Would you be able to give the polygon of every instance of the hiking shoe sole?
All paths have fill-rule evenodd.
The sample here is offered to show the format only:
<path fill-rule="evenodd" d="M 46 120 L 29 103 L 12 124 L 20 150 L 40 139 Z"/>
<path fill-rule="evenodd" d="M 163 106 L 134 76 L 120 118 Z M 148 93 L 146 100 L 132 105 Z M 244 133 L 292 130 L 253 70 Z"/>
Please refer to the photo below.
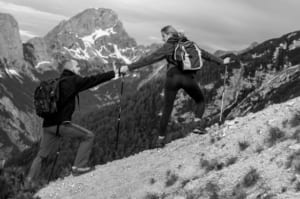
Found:
<path fill-rule="evenodd" d="M 73 176 L 77 176 L 88 173 L 89 172 L 94 171 L 95 169 L 95 167 L 88 167 L 82 168 L 72 167 L 72 174 Z"/>

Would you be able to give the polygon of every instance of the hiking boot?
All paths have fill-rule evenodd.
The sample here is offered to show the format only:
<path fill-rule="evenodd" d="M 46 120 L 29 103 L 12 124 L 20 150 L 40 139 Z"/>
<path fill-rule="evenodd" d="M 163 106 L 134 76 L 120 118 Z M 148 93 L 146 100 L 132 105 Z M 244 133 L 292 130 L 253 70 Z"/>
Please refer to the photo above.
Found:
<path fill-rule="evenodd" d="M 95 170 L 95 167 L 77 167 L 73 166 L 72 169 L 72 175 L 74 176 L 78 176 L 92 171 Z"/>
<path fill-rule="evenodd" d="M 163 148 L 166 144 L 166 137 L 164 136 L 158 136 L 157 142 L 156 143 L 156 147 L 159 148 Z"/>
<path fill-rule="evenodd" d="M 37 183 L 30 178 L 26 177 L 23 183 L 23 189 L 26 191 L 32 191 L 36 189 L 37 189 L 38 186 Z"/>

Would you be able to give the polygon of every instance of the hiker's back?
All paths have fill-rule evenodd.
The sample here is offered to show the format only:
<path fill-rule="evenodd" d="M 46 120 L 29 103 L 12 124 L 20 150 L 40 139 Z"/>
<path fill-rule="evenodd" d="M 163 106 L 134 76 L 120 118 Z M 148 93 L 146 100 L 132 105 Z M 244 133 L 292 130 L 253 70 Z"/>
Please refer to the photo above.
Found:
<path fill-rule="evenodd" d="M 54 114 L 49 115 L 45 118 L 44 116 L 43 127 L 47 127 L 57 125 L 64 121 L 71 121 L 75 108 L 76 97 L 78 94 L 78 92 L 76 88 L 76 75 L 71 72 L 67 71 L 64 71 L 60 77 L 61 80 L 58 86 L 59 86 L 59 98 L 57 102 L 57 112 Z"/>

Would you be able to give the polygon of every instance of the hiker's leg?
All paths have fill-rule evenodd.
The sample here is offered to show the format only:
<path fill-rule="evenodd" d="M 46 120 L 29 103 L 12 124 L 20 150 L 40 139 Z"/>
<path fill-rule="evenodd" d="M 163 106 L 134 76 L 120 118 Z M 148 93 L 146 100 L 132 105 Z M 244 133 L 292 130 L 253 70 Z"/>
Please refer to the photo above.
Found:
<path fill-rule="evenodd" d="M 37 155 L 33 161 L 31 167 L 27 176 L 27 178 L 29 181 L 33 180 L 37 177 L 39 176 L 41 168 L 42 162 L 45 159 L 51 154 L 56 152 L 57 149 L 59 144 L 59 137 L 55 135 L 56 131 L 56 126 L 52 127 L 48 127 L 43 129 L 42 139 L 40 145 L 39 151 Z"/>
<path fill-rule="evenodd" d="M 203 115 L 205 110 L 205 99 L 200 87 L 197 82 L 194 76 L 192 75 L 185 77 L 182 82 L 183 82 L 183 88 L 188 95 L 194 100 L 197 105 L 195 112 L 195 116 L 199 118 L 202 118 Z"/>
<path fill-rule="evenodd" d="M 164 105 L 163 112 L 160 123 L 159 134 L 161 136 L 165 136 L 166 134 L 167 126 L 172 112 L 175 99 L 179 88 L 178 88 L 176 83 L 174 77 L 169 77 L 166 79 L 166 83 L 164 91 Z"/>
<path fill-rule="evenodd" d="M 91 152 L 94 139 L 94 134 L 90 131 L 78 125 L 74 124 L 70 122 L 71 123 L 62 124 L 60 128 L 60 135 L 64 137 L 77 138 L 81 139 L 80 140 L 80 145 L 78 149 L 76 157 L 74 162 L 74 166 L 80 168 L 87 167 L 88 161 L 89 161 L 89 157 Z"/>

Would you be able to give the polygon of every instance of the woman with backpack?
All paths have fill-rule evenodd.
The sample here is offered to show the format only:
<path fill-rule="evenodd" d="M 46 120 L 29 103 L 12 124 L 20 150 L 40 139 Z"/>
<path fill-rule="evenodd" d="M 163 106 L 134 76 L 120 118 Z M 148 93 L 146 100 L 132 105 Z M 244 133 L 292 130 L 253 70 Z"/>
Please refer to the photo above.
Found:
<path fill-rule="evenodd" d="M 185 36 L 180 33 L 172 26 L 169 25 L 162 28 L 161 31 L 162 40 L 165 42 L 162 47 L 161 47 L 151 54 L 138 60 L 138 61 L 125 66 L 120 67 L 121 73 L 125 73 L 154 63 L 162 60 L 166 58 L 167 64 L 167 70 L 165 86 L 164 91 L 164 106 L 159 128 L 158 133 L 159 133 L 158 140 L 158 146 L 162 148 L 165 144 L 166 131 L 168 123 L 173 107 L 176 96 L 179 89 L 184 89 L 187 94 L 196 102 L 197 106 L 197 110 L 195 110 L 195 114 L 198 118 L 202 118 L 205 108 L 205 100 L 202 92 L 195 77 L 197 70 L 184 70 L 182 60 L 177 60 L 174 52 L 179 42 L 185 42 L 189 41 Z M 201 57 L 209 61 L 215 62 L 219 64 L 223 64 L 223 60 L 213 56 L 206 52 L 201 49 L 201 56 L 199 61 L 201 61 Z"/>

